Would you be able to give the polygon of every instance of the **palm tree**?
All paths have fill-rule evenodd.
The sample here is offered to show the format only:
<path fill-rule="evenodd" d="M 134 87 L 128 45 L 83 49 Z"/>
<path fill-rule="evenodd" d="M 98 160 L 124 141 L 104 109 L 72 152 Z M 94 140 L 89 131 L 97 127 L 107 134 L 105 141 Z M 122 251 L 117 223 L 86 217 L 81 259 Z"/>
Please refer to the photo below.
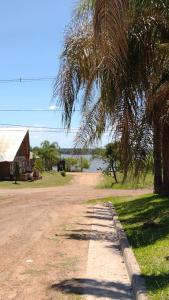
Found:
<path fill-rule="evenodd" d="M 151 127 L 154 131 L 155 181 L 155 191 L 161 192 L 162 178 L 162 170 L 166 174 L 164 163 L 162 168 L 161 163 L 165 156 L 162 141 L 167 130 L 165 125 L 162 131 L 161 119 L 166 109 L 159 109 L 158 93 L 156 88 L 161 80 L 162 76 L 168 67 L 168 52 L 162 50 L 168 39 L 169 4 L 167 0 L 158 1 L 138 0 L 129 1 L 95 0 L 83 1 L 72 25 L 66 36 L 64 50 L 61 59 L 61 67 L 55 89 L 54 96 L 59 96 L 60 104 L 64 109 L 63 119 L 66 126 L 70 126 L 73 112 L 78 103 L 78 94 L 84 92 L 81 103 L 82 121 L 82 126 L 77 138 L 84 143 L 99 139 L 107 128 L 111 128 L 121 140 L 121 154 L 127 174 L 128 167 L 134 165 L 137 174 L 145 164 L 146 156 L 149 152 L 151 147 L 151 139 L 147 142 L 147 135 L 151 135 Z M 147 146 L 144 152 L 143 145 Z M 146 117 L 148 111 L 148 121 Z M 140 130 L 136 130 L 140 125 Z"/>
<path fill-rule="evenodd" d="M 154 162 L 156 167 L 155 178 L 154 177 L 155 183 L 155 193 L 161 193 L 164 195 L 169 195 L 169 154 L 168 156 L 169 150 L 169 127 L 168 123 L 169 119 L 169 109 L 168 105 L 169 97 L 169 81 L 167 80 L 158 84 L 158 87 L 151 97 L 154 97 L 150 104 L 153 106 L 151 110 L 153 115 L 152 117 L 154 130 Z"/>
<path fill-rule="evenodd" d="M 50 142 L 46 140 L 41 143 L 41 147 L 37 147 L 33 148 L 33 151 L 34 153 L 39 155 L 42 160 L 43 161 L 45 170 L 49 171 L 53 169 L 51 168 L 56 165 L 58 162 L 60 155 L 59 151 L 59 147 L 58 143 L 54 142 L 55 143 L 50 143 Z"/>

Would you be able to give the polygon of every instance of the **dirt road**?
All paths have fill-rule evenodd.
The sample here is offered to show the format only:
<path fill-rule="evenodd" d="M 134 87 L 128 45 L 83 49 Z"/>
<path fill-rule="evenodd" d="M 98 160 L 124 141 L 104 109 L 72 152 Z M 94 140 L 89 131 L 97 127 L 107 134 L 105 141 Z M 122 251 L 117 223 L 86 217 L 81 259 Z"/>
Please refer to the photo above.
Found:
<path fill-rule="evenodd" d="M 54 284 L 65 279 L 80 277 L 85 273 L 89 241 L 84 239 L 80 240 L 72 238 L 71 232 L 87 226 L 89 231 L 91 226 L 91 219 L 87 217 L 86 212 L 87 208 L 85 200 L 106 197 L 113 195 L 127 195 L 132 194 L 132 191 L 128 191 L 98 190 L 94 188 L 99 178 L 100 174 L 79 174 L 74 177 L 70 185 L 55 188 L 11 190 L 0 190 L 0 299 L 5 300 L 9 299 L 26 300 L 67 299 L 74 300 L 78 300 L 82 297 L 73 294 L 67 295 L 53 288 Z M 137 191 L 138 194 L 144 191 Z"/>

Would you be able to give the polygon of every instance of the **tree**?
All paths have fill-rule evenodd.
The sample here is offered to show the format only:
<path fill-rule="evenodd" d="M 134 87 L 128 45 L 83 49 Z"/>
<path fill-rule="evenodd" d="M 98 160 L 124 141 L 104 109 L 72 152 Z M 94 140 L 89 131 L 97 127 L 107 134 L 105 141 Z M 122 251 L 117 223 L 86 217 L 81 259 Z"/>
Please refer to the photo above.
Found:
<path fill-rule="evenodd" d="M 108 167 L 111 171 L 112 172 L 116 183 L 118 183 L 116 172 L 118 167 L 119 159 L 120 161 L 119 151 L 120 151 L 119 147 L 119 143 L 117 142 L 113 143 L 110 143 L 106 145 L 105 151 L 103 157 L 104 160 L 108 163 Z"/>
<path fill-rule="evenodd" d="M 86 170 L 90 168 L 90 163 L 86 158 L 81 156 L 79 159 L 79 165 L 82 173 L 85 168 Z"/>
<path fill-rule="evenodd" d="M 40 158 L 35 158 L 34 169 L 35 169 L 42 173 L 44 171 L 44 167 L 43 160 Z"/>
<path fill-rule="evenodd" d="M 41 143 L 41 147 L 37 147 L 33 148 L 33 152 L 38 155 L 41 159 L 43 163 L 44 167 L 44 169 L 48 171 L 52 170 L 52 167 L 56 165 L 58 161 L 60 156 L 58 143 L 50 143 L 50 142 L 46 140 Z"/>
<path fill-rule="evenodd" d="M 151 130 L 154 132 L 155 190 L 166 193 L 167 182 L 169 178 L 169 167 L 167 162 L 166 147 L 164 140 L 167 130 L 167 125 L 160 125 L 157 132 L 157 114 L 160 110 L 160 123 L 167 110 L 166 104 L 167 100 L 165 96 L 164 110 L 157 100 L 157 88 L 165 72 L 168 68 L 168 54 L 165 46 L 169 38 L 169 4 L 166 0 L 158 1 L 139 0 L 127 1 L 97 0 L 93 1 L 83 1 L 74 22 L 66 36 L 60 71 L 56 85 L 54 96 L 59 95 L 60 103 L 64 110 L 64 116 L 65 125 L 70 126 L 72 115 L 78 99 L 78 93 L 84 91 L 81 103 L 82 118 L 82 127 L 76 139 L 84 144 L 100 139 L 106 128 L 111 128 L 121 142 L 121 157 L 126 174 L 132 164 L 135 168 L 137 176 L 145 164 L 146 157 L 149 155 L 150 147 L 147 143 L 147 133 L 152 137 Z M 162 189 L 161 175 L 163 169 L 163 187 Z M 146 151 L 143 151 L 143 145 L 146 145 Z M 147 112 L 150 117 L 147 119 Z M 159 141 L 156 136 L 160 137 Z"/>
<path fill-rule="evenodd" d="M 169 97 L 169 82 L 161 83 L 156 92 L 154 96 L 155 99 L 153 109 L 154 113 L 153 117 L 154 125 L 154 151 L 156 152 L 155 161 L 155 193 L 161 193 L 164 195 L 169 195 L 169 158 L 168 154 L 169 148 L 169 127 L 168 123 L 169 117 L 168 103 Z"/>
<path fill-rule="evenodd" d="M 122 167 L 120 163 L 120 143 L 118 142 L 114 142 L 107 144 L 105 148 L 100 149 L 96 149 L 96 152 L 94 157 L 98 157 L 102 159 L 107 165 L 106 171 L 113 174 L 114 179 L 117 184 L 118 182 L 117 175 L 117 171 L 122 171 Z"/>
<path fill-rule="evenodd" d="M 71 172 L 72 167 L 78 167 L 78 159 L 73 157 L 67 157 L 69 158 L 65 158 L 66 171 Z"/>
<path fill-rule="evenodd" d="M 83 171 L 83 169 L 89 169 L 90 165 L 90 162 L 85 158 L 81 156 L 82 157 L 77 158 L 79 157 L 71 157 L 65 158 L 66 167 L 66 171 L 70 172 L 72 169 L 72 167 L 76 169 L 78 172 L 80 169 L 82 173 Z"/>

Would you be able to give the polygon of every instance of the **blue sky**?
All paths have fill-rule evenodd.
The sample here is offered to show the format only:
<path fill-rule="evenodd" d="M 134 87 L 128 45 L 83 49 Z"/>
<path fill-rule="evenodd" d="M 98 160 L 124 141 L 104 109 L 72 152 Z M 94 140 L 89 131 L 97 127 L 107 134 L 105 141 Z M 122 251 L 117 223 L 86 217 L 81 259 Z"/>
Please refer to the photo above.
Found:
<path fill-rule="evenodd" d="M 26 78 L 55 77 L 58 71 L 59 63 L 59 56 L 61 52 L 63 43 L 65 26 L 70 22 L 72 12 L 76 5 L 76 1 L 70 0 L 47 0 L 6 0 L 0 2 L 0 39 L 1 43 L 0 52 L 0 79 Z M 9 83 L 0 83 L 0 109 L 47 109 L 51 104 L 52 93 L 53 85 L 53 81 L 37 82 Z M 61 114 L 52 112 L 0 112 L 0 124 L 20 124 L 24 126 L 30 125 L 37 126 L 62 127 L 61 118 Z M 47 139 L 51 141 L 57 141 L 61 147 L 72 147 L 74 135 L 71 132 L 69 135 L 62 133 L 35 133 L 30 133 L 31 145 L 38 145 L 42 140 Z M 79 127 L 80 117 L 79 113 L 76 113 L 72 122 L 72 127 L 75 128 Z M 107 143 L 107 139 L 103 138 L 103 144 Z"/>

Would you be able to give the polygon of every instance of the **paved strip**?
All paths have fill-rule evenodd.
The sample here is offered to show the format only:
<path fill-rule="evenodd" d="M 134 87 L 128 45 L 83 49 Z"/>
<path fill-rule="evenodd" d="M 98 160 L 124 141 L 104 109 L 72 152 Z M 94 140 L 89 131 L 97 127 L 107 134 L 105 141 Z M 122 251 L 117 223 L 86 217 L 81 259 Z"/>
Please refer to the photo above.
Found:
<path fill-rule="evenodd" d="M 120 250 L 119 244 L 113 224 L 111 214 L 109 210 L 106 206 L 97 205 L 89 212 L 90 216 L 93 220 L 90 243 L 89 244 L 88 258 L 87 271 L 86 279 L 84 289 L 84 293 L 86 296 L 86 300 L 102 299 L 106 300 L 111 299 L 117 300 L 121 299 L 125 300 L 129 300 L 133 299 L 131 291 L 132 291 L 126 268 Z"/>

